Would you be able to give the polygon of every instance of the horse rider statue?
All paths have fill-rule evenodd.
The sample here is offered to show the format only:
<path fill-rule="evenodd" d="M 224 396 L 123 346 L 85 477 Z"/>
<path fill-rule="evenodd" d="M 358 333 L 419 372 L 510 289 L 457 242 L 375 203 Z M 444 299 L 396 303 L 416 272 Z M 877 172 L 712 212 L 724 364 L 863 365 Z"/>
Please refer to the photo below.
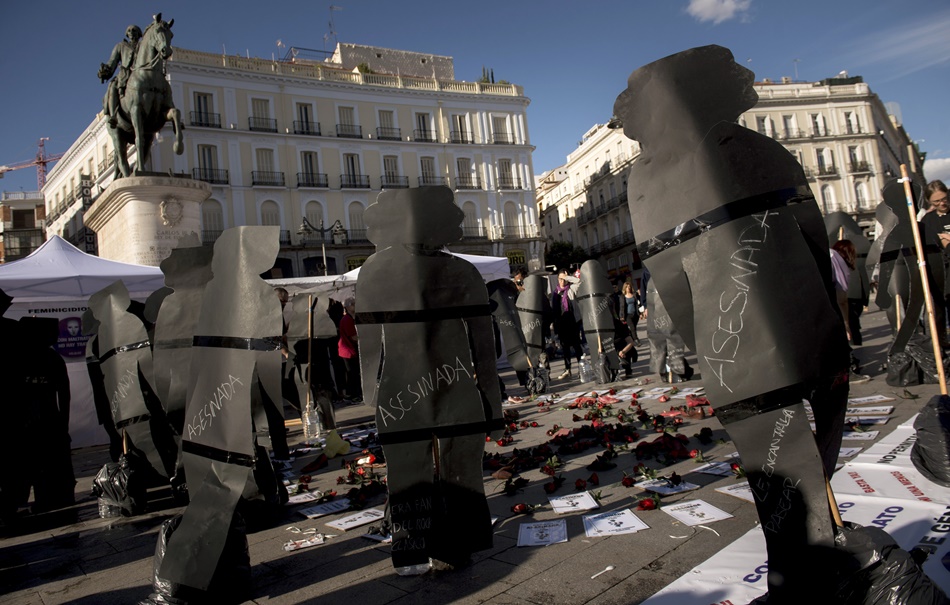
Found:
<path fill-rule="evenodd" d="M 128 80 L 132 67 L 138 43 L 142 36 L 142 30 L 134 24 L 127 27 L 125 38 L 115 45 L 108 62 L 101 64 L 98 74 L 100 80 L 104 82 L 112 77 L 118 68 L 118 75 L 110 81 L 107 92 L 103 100 L 103 107 L 111 128 L 116 128 L 118 124 L 117 114 L 120 106 L 120 99 L 125 93 Z"/>
<path fill-rule="evenodd" d="M 165 76 L 165 62 L 173 53 L 171 44 L 173 20 L 165 22 L 159 12 L 144 31 L 134 24 L 126 28 L 126 37 L 115 45 L 107 63 L 101 64 L 98 75 L 102 83 L 112 77 L 103 101 L 103 109 L 108 121 L 108 131 L 113 141 L 115 165 L 115 178 L 144 174 L 151 154 L 151 147 L 157 133 L 170 121 L 174 131 L 173 152 L 179 155 L 183 154 L 182 129 L 179 110 L 174 107 L 171 88 Z M 127 150 L 128 145 L 134 145 L 137 152 L 134 168 L 129 165 Z"/>

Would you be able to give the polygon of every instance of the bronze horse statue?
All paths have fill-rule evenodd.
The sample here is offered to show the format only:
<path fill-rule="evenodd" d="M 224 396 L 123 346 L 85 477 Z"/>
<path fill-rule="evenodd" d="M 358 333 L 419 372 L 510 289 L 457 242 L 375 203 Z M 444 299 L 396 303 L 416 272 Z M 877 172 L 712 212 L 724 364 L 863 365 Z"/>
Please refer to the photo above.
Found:
<path fill-rule="evenodd" d="M 171 29 L 175 19 L 168 22 L 163 21 L 160 12 L 149 25 L 138 42 L 125 91 L 116 114 L 116 127 L 108 126 L 113 142 L 116 168 L 122 177 L 143 173 L 151 151 L 151 145 L 155 134 L 168 122 L 172 123 L 175 135 L 173 150 L 178 155 L 183 153 L 181 113 L 173 104 L 171 87 L 165 78 L 164 63 L 172 54 L 171 40 L 173 36 Z M 137 152 L 134 173 L 128 162 L 127 145 L 134 145 Z"/>

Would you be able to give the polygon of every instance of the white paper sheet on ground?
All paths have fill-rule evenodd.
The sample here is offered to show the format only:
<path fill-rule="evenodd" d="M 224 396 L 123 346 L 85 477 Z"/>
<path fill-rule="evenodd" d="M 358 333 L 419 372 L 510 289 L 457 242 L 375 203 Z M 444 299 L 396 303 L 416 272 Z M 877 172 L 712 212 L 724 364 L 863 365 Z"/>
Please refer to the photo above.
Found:
<path fill-rule="evenodd" d="M 842 437 L 844 441 L 859 440 L 873 440 L 877 438 L 879 431 L 865 431 L 861 432 L 853 431 L 845 431 Z"/>
<path fill-rule="evenodd" d="M 628 395 L 632 395 L 643 391 L 643 387 L 630 387 L 619 390 L 616 395 L 619 396 Z"/>
<path fill-rule="evenodd" d="M 950 501 L 950 490 L 934 485 L 922 477 L 919 484 L 911 484 L 934 502 L 922 501 L 903 484 L 893 482 L 904 491 L 887 489 L 900 496 L 893 498 L 883 495 L 876 483 L 881 478 L 871 470 L 867 484 L 873 491 L 868 493 L 858 488 L 848 473 L 861 471 L 866 474 L 873 468 L 887 474 L 896 472 L 906 480 L 911 474 L 910 448 L 915 440 L 912 417 L 879 442 L 858 455 L 855 461 L 849 462 L 833 478 L 832 483 L 843 518 L 863 525 L 881 527 L 896 539 L 902 549 L 909 550 L 918 545 L 937 544 L 937 552 L 931 555 L 923 565 L 924 572 L 946 593 L 950 593 L 950 563 L 950 539 L 945 539 L 947 534 L 933 531 L 936 520 L 950 512 L 945 503 Z M 729 601 L 735 604 L 746 603 L 765 593 L 767 574 L 765 543 L 761 529 L 757 526 L 740 538 L 645 601 L 643 605 L 707 605 Z"/>
<path fill-rule="evenodd" d="M 318 490 L 313 490 L 315 491 L 306 492 L 290 496 L 286 504 L 289 505 L 295 505 L 314 501 L 324 496 L 324 494 Z"/>
<path fill-rule="evenodd" d="M 702 396 L 704 393 L 704 388 L 700 387 L 689 387 L 681 389 L 676 393 L 669 396 L 673 399 L 686 399 L 689 395 L 696 396 Z"/>
<path fill-rule="evenodd" d="M 733 452 L 729 454 L 727 454 L 723 457 L 728 458 L 739 458 L 739 456 L 738 452 Z"/>
<path fill-rule="evenodd" d="M 729 476 L 733 474 L 731 466 L 732 462 L 711 462 L 693 469 L 692 473 L 695 472 L 717 476 Z"/>
<path fill-rule="evenodd" d="M 879 394 L 864 397 L 852 398 L 848 398 L 848 405 L 860 405 L 895 401 L 896 398 Z"/>
<path fill-rule="evenodd" d="M 641 398 L 658 398 L 662 395 L 667 393 L 672 390 L 673 387 L 655 387 L 641 394 Z"/>
<path fill-rule="evenodd" d="M 839 449 L 839 458 L 847 458 L 852 457 L 860 453 L 863 448 L 859 447 L 843 447 Z"/>
<path fill-rule="evenodd" d="M 734 517 L 732 515 L 702 500 L 693 500 L 662 507 L 661 510 L 688 526 L 710 523 Z"/>
<path fill-rule="evenodd" d="M 635 483 L 635 486 L 647 491 L 655 492 L 663 496 L 675 494 L 694 490 L 699 488 L 700 486 L 685 481 L 681 481 L 680 485 L 672 486 L 667 479 L 651 479 Z"/>
<path fill-rule="evenodd" d="M 619 510 L 593 515 L 582 516 L 587 537 L 599 537 L 612 535 L 633 533 L 650 528 L 629 509 Z"/>
<path fill-rule="evenodd" d="M 346 497 L 341 499 L 323 503 L 315 506 L 302 509 L 296 512 L 310 519 L 321 517 L 329 514 L 333 514 L 349 510 L 350 502 Z"/>
<path fill-rule="evenodd" d="M 381 519 L 385 516 L 383 511 L 379 509 L 368 509 L 352 515 L 326 523 L 329 526 L 342 531 L 346 531 Z"/>
<path fill-rule="evenodd" d="M 585 510 L 591 510 L 599 508 L 599 504 L 588 491 L 556 497 L 549 497 L 549 501 L 555 513 L 562 514 Z"/>
<path fill-rule="evenodd" d="M 568 541 L 566 525 L 566 520 L 561 519 L 549 521 L 532 523 L 522 523 L 519 528 L 518 542 L 518 546 L 543 546 Z"/>
<path fill-rule="evenodd" d="M 845 423 L 848 424 L 864 426 L 879 426 L 887 424 L 889 417 L 864 417 L 854 416 L 845 418 Z M 809 422 L 812 432 L 816 432 L 816 426 L 812 419 Z"/>
<path fill-rule="evenodd" d="M 892 414 L 895 406 L 857 406 L 855 407 L 848 407 L 846 410 L 846 417 L 859 416 L 888 416 Z M 806 410 L 806 415 L 809 420 L 814 420 L 813 416 L 811 412 Z"/>
<path fill-rule="evenodd" d="M 715 491 L 732 496 L 736 497 L 740 499 L 755 504 L 754 497 L 751 491 L 748 481 L 742 481 L 744 482 L 718 488 Z"/>

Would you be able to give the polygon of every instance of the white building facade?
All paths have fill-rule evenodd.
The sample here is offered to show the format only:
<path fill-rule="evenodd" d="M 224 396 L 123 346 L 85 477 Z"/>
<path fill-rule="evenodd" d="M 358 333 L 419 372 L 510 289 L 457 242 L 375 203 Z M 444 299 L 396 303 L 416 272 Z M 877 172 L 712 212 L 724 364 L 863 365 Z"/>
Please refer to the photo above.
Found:
<path fill-rule="evenodd" d="M 450 247 L 457 252 L 508 256 L 513 265 L 525 264 L 543 253 L 533 189 L 534 180 L 526 113 L 529 101 L 517 85 L 456 81 L 451 57 L 340 43 L 331 59 L 276 61 L 211 54 L 177 48 L 165 68 L 185 129 L 185 153 L 179 157 L 172 152 L 170 126 L 163 130 L 152 151 L 151 172 L 185 174 L 212 184 L 212 196 L 201 205 L 202 240 L 210 245 L 225 228 L 242 225 L 275 225 L 281 228 L 281 250 L 272 277 L 343 273 L 360 265 L 375 249 L 366 237 L 363 213 L 383 189 L 438 185 L 450 185 L 464 214 L 464 240 Z M 51 230 L 72 241 L 84 237 L 80 205 L 74 192 L 82 176 L 94 177 L 93 197 L 113 180 L 111 140 L 101 113 L 51 172 L 45 190 Z"/>
<path fill-rule="evenodd" d="M 778 140 L 801 163 L 822 213 L 846 211 L 869 233 L 873 230 L 875 209 L 883 201 L 881 192 L 886 181 L 900 174 L 900 165 L 905 163 L 917 181 L 924 182 L 919 152 L 897 117 L 891 114 L 860 77 L 831 79 L 820 82 L 758 82 L 754 85 L 760 99 L 755 107 L 742 115 L 738 123 Z M 547 242 L 570 241 L 604 263 L 611 277 L 639 276 L 640 266 L 627 200 L 627 189 L 638 185 L 627 182 L 630 164 L 640 155 L 637 143 L 626 138 L 621 131 L 597 124 L 587 132 L 579 146 L 567 158 L 567 163 L 539 177 L 537 196 L 542 228 Z"/>

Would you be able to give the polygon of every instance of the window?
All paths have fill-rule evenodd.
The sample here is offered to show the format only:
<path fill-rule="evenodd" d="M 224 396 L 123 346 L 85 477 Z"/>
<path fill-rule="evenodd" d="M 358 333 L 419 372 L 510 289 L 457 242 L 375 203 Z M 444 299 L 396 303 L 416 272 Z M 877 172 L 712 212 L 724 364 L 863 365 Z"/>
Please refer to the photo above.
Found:
<path fill-rule="evenodd" d="M 492 116 L 493 143 L 498 144 L 509 144 L 513 143 L 513 139 L 509 133 L 507 116 Z"/>
<path fill-rule="evenodd" d="M 819 175 L 826 175 L 833 174 L 836 172 L 832 150 L 827 148 L 816 148 L 816 157 Z"/>
<path fill-rule="evenodd" d="M 378 110 L 379 126 L 377 132 L 377 138 L 384 140 L 401 140 L 401 131 L 396 127 L 395 120 L 395 114 L 393 110 Z"/>
<path fill-rule="evenodd" d="M 365 239 L 365 231 L 366 227 L 363 221 L 364 206 L 359 202 L 352 202 L 349 206 L 348 212 L 350 236 L 350 239 Z"/>
<path fill-rule="evenodd" d="M 473 139 L 469 131 L 468 124 L 468 116 L 464 114 L 455 114 L 451 116 L 452 131 L 451 134 L 451 141 L 454 143 L 472 143 Z"/>
<path fill-rule="evenodd" d="M 296 120 L 294 124 L 294 130 L 295 134 L 320 135 L 320 130 L 319 125 L 315 121 L 312 104 L 307 103 L 296 103 Z"/>
<path fill-rule="evenodd" d="M 769 128 L 770 124 L 767 116 L 756 116 L 756 128 L 759 133 L 768 136 L 771 129 Z"/>
<path fill-rule="evenodd" d="M 251 98 L 251 108 L 252 114 L 249 120 L 249 129 L 254 131 L 277 132 L 276 120 L 270 118 L 270 103 L 269 99 L 265 99 Z"/>
<path fill-rule="evenodd" d="M 515 181 L 512 170 L 512 163 L 510 159 L 498 159 L 499 181 L 499 187 L 503 189 L 517 189 L 518 185 Z"/>
<path fill-rule="evenodd" d="M 353 138 L 362 138 L 361 126 L 357 125 L 355 108 L 341 105 L 338 109 L 338 113 L 337 136 Z"/>
<path fill-rule="evenodd" d="M 357 176 L 361 174 L 360 169 L 360 162 L 358 154 L 346 153 L 343 156 L 344 173 L 348 176 Z"/>
<path fill-rule="evenodd" d="M 857 116 L 854 112 L 844 112 L 845 125 L 846 133 L 850 134 L 861 133 L 860 126 L 858 121 Z"/>
<path fill-rule="evenodd" d="M 481 228 L 478 216 L 477 206 L 472 201 L 467 201 L 463 204 L 462 208 L 464 216 L 463 225 L 463 235 L 466 237 L 477 237 L 481 236 Z"/>
<path fill-rule="evenodd" d="M 786 138 L 795 138 L 796 134 L 795 121 L 793 115 L 783 115 L 782 117 L 784 132 Z"/>
<path fill-rule="evenodd" d="M 220 115 L 214 112 L 213 97 L 210 93 L 195 91 L 193 95 L 194 110 L 191 115 L 191 124 L 197 126 L 221 128 Z"/>
<path fill-rule="evenodd" d="M 867 199 L 866 188 L 865 183 L 862 182 L 855 185 L 855 197 L 858 210 L 863 209 L 866 205 Z"/>
<path fill-rule="evenodd" d="M 420 162 L 421 174 L 423 178 L 427 180 L 434 179 L 437 175 L 435 159 L 434 157 L 421 157 Z"/>
<path fill-rule="evenodd" d="M 261 225 L 270 226 L 280 226 L 280 213 L 279 208 L 276 202 L 267 199 L 261 206 Z"/>
<path fill-rule="evenodd" d="M 314 175 L 319 173 L 318 153 L 313 151 L 303 151 L 301 154 L 301 172 L 306 175 Z"/>
<path fill-rule="evenodd" d="M 323 207 L 321 203 L 316 201 L 307 202 L 305 215 L 308 221 L 314 226 L 320 226 L 323 221 Z"/>
<path fill-rule="evenodd" d="M 457 176 L 456 184 L 458 189 L 476 189 L 481 188 L 477 176 L 473 174 L 471 158 L 456 158 Z"/>
<path fill-rule="evenodd" d="M 820 114 L 811 114 L 812 136 L 826 136 L 826 133 L 824 125 L 824 117 Z"/>
<path fill-rule="evenodd" d="M 223 214 L 221 205 L 217 200 L 209 199 L 201 203 L 202 230 L 205 232 L 215 232 L 212 241 L 217 237 L 224 228 L 223 219 Z M 206 241 L 205 237 L 202 241 Z"/>
<path fill-rule="evenodd" d="M 415 114 L 415 127 L 414 138 L 416 141 L 431 142 L 435 142 L 435 135 L 431 123 L 431 116 L 427 113 L 419 112 Z"/>
<path fill-rule="evenodd" d="M 257 170 L 261 172 L 274 172 L 274 153 L 272 149 L 262 148 L 255 149 L 255 154 Z"/>
<path fill-rule="evenodd" d="M 510 201 L 505 203 L 504 212 L 504 234 L 507 235 L 520 236 L 519 221 L 519 214 L 517 207 L 513 202 Z"/>
<path fill-rule="evenodd" d="M 393 155 L 383 156 L 383 171 L 386 178 L 399 176 L 398 161 L 398 157 Z"/>
<path fill-rule="evenodd" d="M 211 94 L 202 92 L 194 92 L 194 101 L 195 111 L 201 114 L 209 114 L 213 112 L 213 98 Z"/>
<path fill-rule="evenodd" d="M 820 190 L 821 200 L 823 208 L 826 213 L 835 211 L 835 203 L 833 189 L 830 185 L 823 185 Z"/>

